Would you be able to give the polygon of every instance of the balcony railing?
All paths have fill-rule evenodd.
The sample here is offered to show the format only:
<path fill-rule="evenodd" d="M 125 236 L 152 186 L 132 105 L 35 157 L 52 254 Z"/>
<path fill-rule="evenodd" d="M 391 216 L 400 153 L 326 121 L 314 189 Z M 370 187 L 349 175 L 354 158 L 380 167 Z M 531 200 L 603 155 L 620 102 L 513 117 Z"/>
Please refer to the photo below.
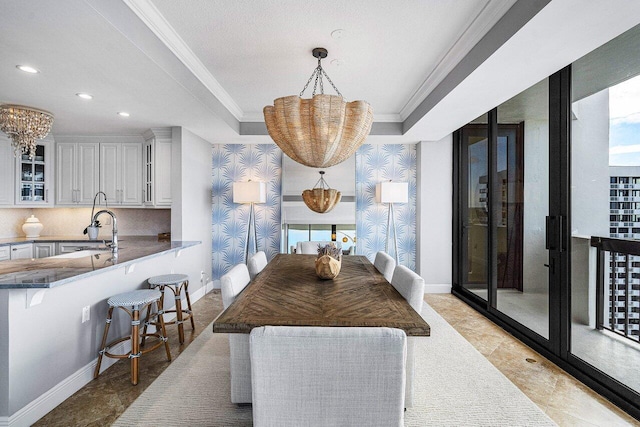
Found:
<path fill-rule="evenodd" d="M 626 240 L 602 237 L 591 237 L 591 246 L 597 248 L 596 312 L 596 329 L 606 329 L 640 344 L 640 274 L 637 267 L 640 260 L 640 240 Z"/>

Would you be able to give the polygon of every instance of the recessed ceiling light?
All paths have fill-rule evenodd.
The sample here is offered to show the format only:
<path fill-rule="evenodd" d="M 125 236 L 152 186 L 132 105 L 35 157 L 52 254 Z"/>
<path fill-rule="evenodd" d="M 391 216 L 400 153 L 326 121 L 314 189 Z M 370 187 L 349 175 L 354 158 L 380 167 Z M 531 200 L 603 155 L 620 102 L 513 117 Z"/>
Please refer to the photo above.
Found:
<path fill-rule="evenodd" d="M 76 96 L 80 97 L 80 98 L 88 100 L 93 99 L 93 96 L 87 93 L 76 93 Z"/>
<path fill-rule="evenodd" d="M 345 35 L 345 30 L 341 29 L 337 29 L 331 32 L 331 37 L 337 40 L 343 38 Z"/>
<path fill-rule="evenodd" d="M 38 71 L 37 69 L 27 65 L 18 65 L 15 67 L 24 72 L 32 74 L 36 74 L 39 73 L 39 69 Z"/>
<path fill-rule="evenodd" d="M 118 112 L 119 113 L 116 113 L 122 117 L 129 117 L 130 115 L 129 113 L 125 112 Z"/>

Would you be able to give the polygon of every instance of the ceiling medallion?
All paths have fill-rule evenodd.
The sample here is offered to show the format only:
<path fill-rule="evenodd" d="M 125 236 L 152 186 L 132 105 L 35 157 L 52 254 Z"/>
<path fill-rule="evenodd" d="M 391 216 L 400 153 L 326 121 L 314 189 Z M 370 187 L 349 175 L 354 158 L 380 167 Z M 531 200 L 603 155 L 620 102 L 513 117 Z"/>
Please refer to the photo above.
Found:
<path fill-rule="evenodd" d="M 321 65 L 321 60 L 327 57 L 327 50 L 323 48 L 316 48 L 311 52 L 318 60 L 318 64 L 300 94 L 274 99 L 274 105 L 264 107 L 265 122 L 270 136 L 288 157 L 301 164 L 312 167 L 321 168 L 332 166 L 342 162 L 354 154 L 357 149 L 363 144 L 371 129 L 373 118 L 373 111 L 370 105 L 364 101 L 346 102 Z M 331 85 L 338 95 L 324 95 L 323 75 Z M 315 75 L 315 80 L 311 99 L 300 98 Z M 315 94 L 319 83 L 320 94 Z"/>
<path fill-rule="evenodd" d="M 36 141 L 47 136 L 50 131 L 54 116 L 49 112 L 25 106 L 4 104 L 0 106 L 0 130 L 5 133 L 11 138 L 15 156 L 19 156 L 23 153 L 27 154 L 31 160 L 35 155 L 36 147 Z"/>
<path fill-rule="evenodd" d="M 341 200 L 341 192 L 330 188 L 324 179 L 325 171 L 320 171 L 319 173 L 321 177 L 315 185 L 313 189 L 303 191 L 302 196 L 304 203 L 313 211 L 319 213 L 326 213 L 332 210 Z"/>

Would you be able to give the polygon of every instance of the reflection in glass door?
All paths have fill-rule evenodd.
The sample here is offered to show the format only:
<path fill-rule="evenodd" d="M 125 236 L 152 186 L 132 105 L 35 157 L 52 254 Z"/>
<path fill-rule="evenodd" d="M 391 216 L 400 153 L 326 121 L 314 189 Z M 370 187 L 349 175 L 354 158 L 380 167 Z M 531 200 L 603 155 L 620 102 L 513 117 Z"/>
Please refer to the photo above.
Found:
<path fill-rule="evenodd" d="M 549 214 L 549 89 L 548 78 L 540 82 L 497 107 L 498 130 L 496 156 L 496 188 L 494 192 L 497 235 L 497 262 L 498 276 L 495 308 L 546 339 L 549 338 L 549 258 L 546 242 L 546 219 Z"/>
<path fill-rule="evenodd" d="M 488 138 L 487 115 L 485 114 L 471 124 L 466 126 L 462 129 L 461 154 L 463 161 L 461 183 L 461 210 L 462 220 L 461 241 L 462 257 L 464 267 L 461 273 L 461 285 L 481 298 L 487 301 L 488 277 L 488 212 L 487 200 L 488 152 Z"/>
<path fill-rule="evenodd" d="M 459 255 L 459 285 L 475 299 L 486 304 L 487 310 L 499 316 L 505 316 L 525 327 L 542 342 L 549 339 L 550 312 L 549 307 L 549 282 L 550 268 L 546 219 L 549 215 L 549 175 L 549 81 L 545 79 L 465 126 L 458 132 L 459 162 Z"/>

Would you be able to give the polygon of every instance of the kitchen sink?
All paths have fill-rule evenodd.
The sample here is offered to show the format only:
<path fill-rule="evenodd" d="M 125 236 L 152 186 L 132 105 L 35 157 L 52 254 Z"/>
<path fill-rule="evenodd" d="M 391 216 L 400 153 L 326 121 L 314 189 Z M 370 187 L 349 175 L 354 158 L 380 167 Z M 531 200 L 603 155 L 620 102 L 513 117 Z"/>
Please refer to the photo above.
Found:
<path fill-rule="evenodd" d="M 51 257 L 49 258 L 79 258 L 88 256 L 92 256 L 98 254 L 109 254 L 111 249 L 109 248 L 105 248 L 103 249 L 90 249 L 72 252 L 59 255 Z"/>

